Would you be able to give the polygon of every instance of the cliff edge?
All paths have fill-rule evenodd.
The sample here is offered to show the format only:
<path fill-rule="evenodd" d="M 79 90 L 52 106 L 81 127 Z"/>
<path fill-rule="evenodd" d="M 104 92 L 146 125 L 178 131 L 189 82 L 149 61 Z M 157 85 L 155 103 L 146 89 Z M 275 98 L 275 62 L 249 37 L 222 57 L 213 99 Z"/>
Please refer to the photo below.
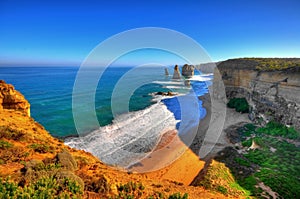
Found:
<path fill-rule="evenodd" d="M 300 59 L 294 58 L 245 58 L 243 59 L 232 59 L 218 63 L 217 66 L 221 74 L 225 87 L 227 99 L 234 98 L 245 97 L 249 103 L 250 107 L 249 119 L 258 123 L 265 123 L 274 120 L 283 124 L 293 126 L 297 129 L 300 129 Z"/>
<path fill-rule="evenodd" d="M 5 81 L 1 80 L 0 81 L 0 110 L 5 109 L 10 109 L 22 112 L 28 116 L 30 116 L 30 105 L 23 95 L 19 92 L 15 90 L 15 88 L 10 84 L 6 84 Z"/>

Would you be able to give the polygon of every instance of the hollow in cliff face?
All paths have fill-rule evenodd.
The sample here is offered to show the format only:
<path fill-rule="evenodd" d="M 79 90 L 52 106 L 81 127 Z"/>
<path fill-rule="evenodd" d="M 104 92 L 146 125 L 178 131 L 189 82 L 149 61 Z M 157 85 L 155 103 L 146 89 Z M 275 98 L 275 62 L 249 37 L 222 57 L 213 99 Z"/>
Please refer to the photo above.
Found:
<path fill-rule="evenodd" d="M 28 116 L 30 116 L 30 105 L 29 103 L 21 93 L 19 92 L 10 84 L 5 83 L 5 81 L 1 80 L 0 81 L 0 111 L 4 109 L 10 109 L 22 112 Z"/>

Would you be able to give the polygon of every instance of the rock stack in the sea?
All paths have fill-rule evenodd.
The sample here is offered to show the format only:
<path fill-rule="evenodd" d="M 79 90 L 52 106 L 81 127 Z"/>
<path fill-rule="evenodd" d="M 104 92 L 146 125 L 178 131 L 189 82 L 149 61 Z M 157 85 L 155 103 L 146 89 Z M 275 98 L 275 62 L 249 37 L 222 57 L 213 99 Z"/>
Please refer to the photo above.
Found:
<path fill-rule="evenodd" d="M 30 105 L 28 101 L 27 101 L 21 93 L 16 90 L 15 89 L 11 84 L 6 84 L 5 81 L 1 80 L 0 81 L 0 111 L 4 109 L 10 109 L 19 111 L 24 113 L 28 116 L 30 116 Z"/>
<path fill-rule="evenodd" d="M 194 75 L 194 71 L 195 67 L 192 65 L 185 64 L 184 66 L 183 64 L 182 71 L 182 76 L 189 78 L 193 76 Z"/>
<path fill-rule="evenodd" d="M 179 70 L 178 65 L 175 65 L 174 70 L 173 79 L 180 79 L 181 78 Z"/>
<path fill-rule="evenodd" d="M 169 76 L 169 73 L 167 68 L 165 68 L 165 75 L 168 76 Z"/>
<path fill-rule="evenodd" d="M 156 92 L 155 95 L 168 96 L 174 96 L 178 94 L 178 93 L 167 91 L 169 92 Z"/>

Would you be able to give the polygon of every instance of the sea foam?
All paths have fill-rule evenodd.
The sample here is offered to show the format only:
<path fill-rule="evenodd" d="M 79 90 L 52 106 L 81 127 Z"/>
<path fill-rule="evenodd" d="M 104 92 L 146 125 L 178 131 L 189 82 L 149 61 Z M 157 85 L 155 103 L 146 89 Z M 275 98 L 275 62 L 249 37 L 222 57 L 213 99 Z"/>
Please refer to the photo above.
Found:
<path fill-rule="evenodd" d="M 81 136 L 76 138 L 67 138 L 65 141 L 65 145 L 90 152 L 106 163 L 112 165 L 117 165 L 126 168 L 144 158 L 153 150 L 159 141 L 163 133 L 169 130 L 176 128 L 176 120 L 173 113 L 169 111 L 165 105 L 161 102 L 159 102 L 143 110 L 128 113 L 116 116 L 111 125 L 101 127 L 85 136 Z"/>

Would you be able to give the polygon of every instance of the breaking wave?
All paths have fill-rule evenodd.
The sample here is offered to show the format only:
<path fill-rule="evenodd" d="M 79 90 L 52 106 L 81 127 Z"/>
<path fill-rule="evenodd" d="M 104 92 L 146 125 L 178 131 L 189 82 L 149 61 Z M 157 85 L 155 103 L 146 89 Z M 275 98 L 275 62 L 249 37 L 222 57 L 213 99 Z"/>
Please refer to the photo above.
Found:
<path fill-rule="evenodd" d="M 173 113 L 167 109 L 167 108 L 161 101 L 143 110 L 123 114 L 116 117 L 111 125 L 104 126 L 82 137 L 72 138 L 68 138 L 65 140 L 65 144 L 78 149 L 82 149 L 91 153 L 106 163 L 112 165 L 117 165 L 126 168 L 147 156 L 156 146 L 164 132 L 171 130 L 176 128 L 176 120 Z"/>

